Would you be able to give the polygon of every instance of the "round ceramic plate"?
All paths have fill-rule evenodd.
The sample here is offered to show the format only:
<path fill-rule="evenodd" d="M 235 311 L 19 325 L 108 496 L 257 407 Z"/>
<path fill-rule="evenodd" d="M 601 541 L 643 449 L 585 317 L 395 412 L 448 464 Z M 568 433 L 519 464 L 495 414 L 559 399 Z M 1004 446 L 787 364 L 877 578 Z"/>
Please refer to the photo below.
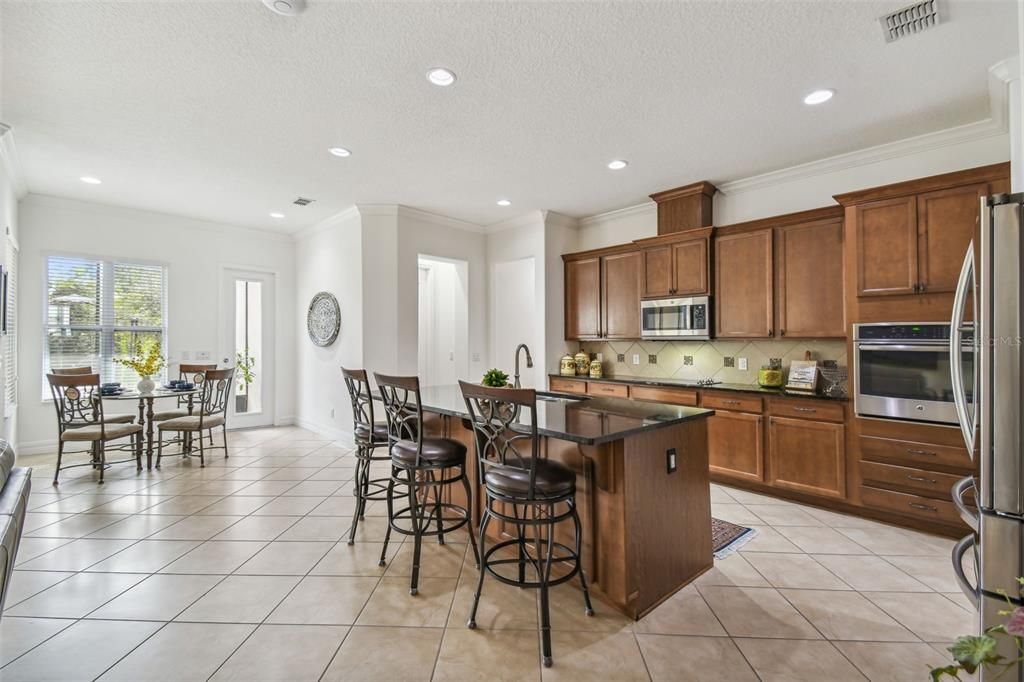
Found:
<path fill-rule="evenodd" d="M 307 318 L 307 330 L 312 343 L 322 347 L 330 346 L 338 337 L 340 330 L 340 308 L 336 298 L 328 292 L 319 292 L 312 299 L 308 309 Z"/>

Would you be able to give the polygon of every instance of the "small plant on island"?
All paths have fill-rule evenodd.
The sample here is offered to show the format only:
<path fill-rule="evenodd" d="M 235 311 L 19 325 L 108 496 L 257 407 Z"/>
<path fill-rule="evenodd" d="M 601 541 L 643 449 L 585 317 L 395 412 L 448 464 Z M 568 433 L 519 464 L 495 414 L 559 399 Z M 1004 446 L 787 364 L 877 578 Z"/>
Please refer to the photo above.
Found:
<path fill-rule="evenodd" d="M 508 374 L 496 368 L 492 368 L 485 373 L 482 380 L 482 385 L 489 387 L 500 388 L 508 387 Z"/>

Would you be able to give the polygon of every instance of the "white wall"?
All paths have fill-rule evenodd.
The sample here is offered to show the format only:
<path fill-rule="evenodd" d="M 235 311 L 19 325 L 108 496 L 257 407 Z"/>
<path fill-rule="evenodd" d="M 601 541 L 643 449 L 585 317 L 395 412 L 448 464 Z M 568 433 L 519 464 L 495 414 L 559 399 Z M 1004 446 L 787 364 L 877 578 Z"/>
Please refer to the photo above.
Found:
<path fill-rule="evenodd" d="M 340 438 L 350 435 L 352 425 L 351 405 L 341 373 L 340 367 L 363 368 L 364 330 L 363 307 L 362 228 L 359 213 L 352 208 L 298 236 L 295 244 L 296 280 L 293 303 L 296 314 L 294 329 L 296 368 L 296 424 Z M 315 345 L 308 338 L 305 315 L 312 297 L 320 291 L 330 292 L 337 298 L 341 314 L 341 329 L 337 341 L 326 349 Z"/>
<path fill-rule="evenodd" d="M 5 271 L 11 268 L 6 256 L 5 239 L 9 236 L 18 246 L 19 232 L 19 219 L 18 202 L 13 180 L 11 174 L 16 160 L 12 158 L 13 153 L 13 144 L 10 140 L 10 131 L 5 133 L 0 132 L 0 169 L 0 255 Z M 9 442 L 18 444 L 18 412 L 16 406 L 10 406 L 9 412 L 5 408 L 3 397 L 7 391 L 5 369 L 2 355 L 0 355 L 0 436 Z M 0 344 L 6 344 L 8 339 L 0 337 Z M 20 275 L 19 280 L 24 278 Z"/>
<path fill-rule="evenodd" d="M 1010 138 L 1008 134 L 994 134 L 983 139 L 931 147 L 917 152 L 901 154 L 855 165 L 836 164 L 833 170 L 808 170 L 807 174 L 781 172 L 732 183 L 723 183 L 714 200 L 714 224 L 723 225 L 836 204 L 832 195 L 866 188 L 1006 161 L 1010 158 Z M 581 219 L 579 249 L 599 248 L 657 234 L 656 207 L 652 201 L 637 206 Z"/>
<path fill-rule="evenodd" d="M 19 435 L 20 453 L 51 451 L 57 434 L 52 404 L 43 401 L 42 330 L 44 307 L 44 258 L 52 252 L 164 262 L 168 269 L 168 346 L 165 352 L 173 366 L 185 352 L 209 351 L 216 359 L 221 328 L 219 291 L 223 266 L 275 272 L 277 289 L 275 312 L 278 330 L 275 353 L 276 406 L 277 423 L 289 423 L 294 417 L 295 335 L 286 332 L 295 325 L 295 247 L 288 236 L 162 214 L 79 201 L 29 194 L 19 204 L 19 217 L 23 228 L 20 246 Z"/>

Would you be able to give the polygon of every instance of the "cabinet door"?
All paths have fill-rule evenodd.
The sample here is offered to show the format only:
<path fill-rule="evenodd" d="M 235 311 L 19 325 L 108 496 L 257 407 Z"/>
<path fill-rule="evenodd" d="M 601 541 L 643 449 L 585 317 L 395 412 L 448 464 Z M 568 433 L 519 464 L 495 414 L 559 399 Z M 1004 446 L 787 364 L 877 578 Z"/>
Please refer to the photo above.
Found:
<path fill-rule="evenodd" d="M 601 262 L 598 257 L 565 262 L 565 339 L 578 339 L 599 338 L 601 334 Z"/>
<path fill-rule="evenodd" d="M 674 267 L 674 279 L 673 294 L 686 295 L 704 294 L 708 293 L 708 242 L 706 238 L 678 243 L 672 246 L 672 259 Z"/>
<path fill-rule="evenodd" d="M 670 295 L 674 287 L 672 267 L 672 247 L 668 246 L 663 246 L 643 250 L 645 279 L 644 297 L 664 297 Z"/>
<path fill-rule="evenodd" d="M 857 256 L 856 260 L 858 296 L 916 294 L 918 279 L 917 217 L 917 198 L 912 196 L 866 203 L 853 207 L 854 214 Z"/>
<path fill-rule="evenodd" d="M 642 287 L 642 257 L 639 251 L 604 256 L 601 260 L 602 266 L 602 310 L 604 338 L 617 339 L 639 339 L 641 330 L 640 304 Z"/>
<path fill-rule="evenodd" d="M 843 337 L 845 333 L 843 289 L 843 224 L 841 220 L 795 225 L 779 228 L 777 236 L 778 308 L 779 336 L 808 338 L 819 337 Z"/>
<path fill-rule="evenodd" d="M 762 419 L 760 415 L 718 410 L 707 420 L 709 465 L 710 470 L 716 473 L 751 480 L 762 481 L 764 477 L 762 438 Z"/>
<path fill-rule="evenodd" d="M 987 184 L 977 184 L 922 194 L 917 197 L 918 255 L 919 284 L 922 292 L 934 293 L 954 291 L 968 244 L 975 235 L 978 224 L 981 197 L 987 194 Z"/>
<path fill-rule="evenodd" d="M 779 417 L 769 417 L 769 482 L 778 487 L 815 495 L 836 498 L 846 498 L 845 463 L 845 429 L 843 424 Z"/>
<path fill-rule="evenodd" d="M 761 230 L 753 232 L 725 235 L 715 239 L 715 303 L 716 337 L 771 337 L 773 332 L 773 275 L 772 230 Z"/>

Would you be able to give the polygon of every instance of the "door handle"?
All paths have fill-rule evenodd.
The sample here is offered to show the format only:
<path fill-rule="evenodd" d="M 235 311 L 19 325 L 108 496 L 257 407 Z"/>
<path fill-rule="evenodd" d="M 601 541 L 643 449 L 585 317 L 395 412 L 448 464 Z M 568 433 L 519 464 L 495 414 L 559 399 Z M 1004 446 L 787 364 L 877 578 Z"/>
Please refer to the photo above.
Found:
<path fill-rule="evenodd" d="M 973 461 L 973 455 L 977 413 L 977 405 L 973 417 L 969 413 L 963 374 L 963 334 L 962 334 L 966 302 L 966 289 L 974 275 L 974 248 L 972 240 L 968 246 L 961 269 L 955 293 L 951 317 L 949 356 L 954 405 L 962 435 L 969 454 Z M 973 347 L 977 350 L 978 332 L 972 335 Z M 974 310 L 975 320 L 981 319 L 976 304 Z M 978 392 L 974 390 L 974 400 L 978 402 Z M 980 325 L 975 325 L 976 330 L 980 330 Z M 974 372 L 975 382 L 978 372 Z M 976 382 L 971 388 L 977 388 Z"/>
<path fill-rule="evenodd" d="M 975 561 L 977 570 L 976 539 L 973 533 L 966 536 L 956 543 L 952 552 L 953 564 L 955 575 L 962 590 L 965 596 L 973 600 L 977 603 L 980 596 L 980 589 L 976 586 L 972 585 L 966 576 L 962 564 L 963 558 L 967 551 L 971 549 L 975 549 Z"/>

